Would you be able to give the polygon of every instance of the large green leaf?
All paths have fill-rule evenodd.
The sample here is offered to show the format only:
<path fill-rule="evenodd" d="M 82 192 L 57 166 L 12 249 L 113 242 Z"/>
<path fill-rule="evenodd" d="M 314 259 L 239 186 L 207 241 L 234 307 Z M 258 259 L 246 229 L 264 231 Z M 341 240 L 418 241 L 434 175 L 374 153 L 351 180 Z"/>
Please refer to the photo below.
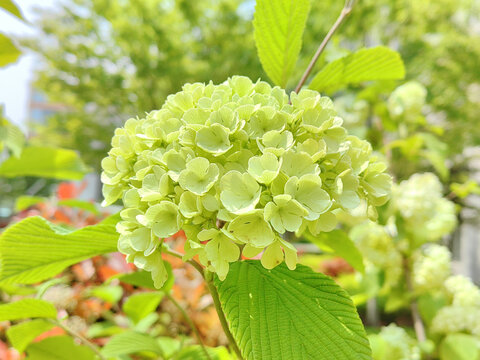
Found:
<path fill-rule="evenodd" d="M 440 360 L 480 360 L 480 341 L 474 337 L 470 335 L 458 333 L 447 335 L 440 345 L 439 352 Z"/>
<path fill-rule="evenodd" d="M 242 261 L 231 264 L 230 271 L 225 281 L 216 280 L 221 302 L 229 323 L 229 327 L 246 360 L 267 359 L 355 360 L 371 359 L 371 353 L 364 329 L 354 306 L 347 293 L 330 278 L 302 265 L 298 265 L 296 270 L 292 271 L 282 264 L 271 270 L 267 270 L 257 261 Z"/>
<path fill-rule="evenodd" d="M 0 283 L 13 283 L 30 284 L 45 280 L 58 274 L 68 266 L 94 256 L 117 251 L 117 245 L 118 235 L 115 229 L 115 225 L 118 220 L 118 216 L 111 216 L 99 224 L 72 231 L 59 227 L 40 217 L 29 217 L 8 228 L 0 237 Z"/>
<path fill-rule="evenodd" d="M 254 19 L 254 35 L 257 49 L 260 60 L 265 71 L 275 84 L 285 88 L 296 64 L 302 44 L 302 37 L 310 7 L 310 0 L 280 0 L 276 1 L 268 0 L 257 0 L 256 9 Z"/>
<path fill-rule="evenodd" d="M 39 342 L 33 343 L 27 347 L 26 351 L 28 355 L 28 360 L 93 360 L 97 359 L 93 351 L 89 348 L 85 346 L 75 344 L 73 338 L 66 336 L 56 336 L 52 337 L 49 337 Z"/>
<path fill-rule="evenodd" d="M 16 62 L 21 53 L 19 49 L 18 49 L 8 37 L 0 33 L 0 67 Z"/>
<path fill-rule="evenodd" d="M 19 158 L 14 157 L 10 157 L 0 165 L 0 176 L 6 177 L 29 176 L 33 176 L 66 180 L 80 180 L 88 171 L 88 169 L 75 151 L 66 149 L 43 147 L 30 146 L 23 149 Z"/>
<path fill-rule="evenodd" d="M 143 352 L 156 353 L 154 354 L 162 355 L 163 353 L 162 349 L 157 340 L 150 336 L 132 331 L 126 331 L 126 332 L 113 336 L 107 344 L 102 348 L 102 354 L 106 357 L 112 357 Z"/>
<path fill-rule="evenodd" d="M 20 11 L 13 1 L 11 0 L 0 0 L 0 8 L 2 8 L 8 12 L 15 16 L 21 20 L 25 20 Z"/>
<path fill-rule="evenodd" d="M 0 321 L 11 320 L 15 320 L 31 318 L 56 318 L 57 312 L 55 308 L 52 304 L 48 302 L 43 300 L 30 298 L 27 298 L 14 302 L 0 305 Z"/>
<path fill-rule="evenodd" d="M 11 327 L 7 329 L 6 334 L 7 337 L 12 346 L 18 351 L 22 353 L 29 344 L 38 336 L 54 327 L 54 324 L 45 320 L 41 319 L 36 319 L 34 320 L 20 323 Z"/>
<path fill-rule="evenodd" d="M 329 63 L 319 72 L 316 75 L 310 84 L 308 88 L 319 91 L 332 91 L 338 89 L 339 87 L 351 84 L 357 84 L 365 81 L 378 80 L 388 80 L 403 79 L 405 76 L 405 70 L 403 62 L 399 54 L 395 51 L 382 46 L 371 48 L 365 48 Z"/>
<path fill-rule="evenodd" d="M 304 235 L 306 239 L 315 244 L 322 250 L 328 253 L 333 253 L 343 258 L 353 267 L 357 270 L 363 273 L 365 269 L 363 261 L 363 256 L 353 242 L 343 230 L 334 230 L 327 233 L 324 232 L 317 236 L 314 236 L 308 233 Z"/>

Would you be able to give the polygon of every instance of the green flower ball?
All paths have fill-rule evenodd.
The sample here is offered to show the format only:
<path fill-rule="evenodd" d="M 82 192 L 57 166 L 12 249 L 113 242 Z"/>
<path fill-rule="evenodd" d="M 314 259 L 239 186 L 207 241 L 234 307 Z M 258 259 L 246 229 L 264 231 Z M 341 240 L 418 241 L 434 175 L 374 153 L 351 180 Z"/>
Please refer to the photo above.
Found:
<path fill-rule="evenodd" d="M 247 258 L 263 253 L 261 260 L 265 268 L 273 268 L 284 260 L 289 268 L 294 269 L 297 261 L 295 247 L 281 237 L 286 231 L 299 235 L 308 228 L 313 234 L 333 229 L 336 224 L 335 209 L 355 209 L 364 199 L 371 209 L 386 202 L 390 191 L 391 179 L 385 172 L 387 166 L 373 157 L 370 143 L 348 135 L 329 98 L 308 89 L 288 96 L 284 90 L 262 81 L 253 82 L 246 77 L 236 76 L 219 85 L 198 83 L 184 85 L 182 91 L 169 96 L 160 110 L 151 112 L 141 119 L 129 119 L 123 128 L 116 129 L 109 156 L 102 161 L 104 205 L 109 205 L 122 198 L 124 206 L 117 229 L 120 234 L 119 249 L 135 265 L 151 272 L 156 286 L 161 287 L 167 277 L 161 255 L 163 240 L 183 229 L 187 236 L 185 259 L 198 255 L 201 263 L 221 279 L 226 277 L 230 263 L 238 260 L 241 253 Z"/>

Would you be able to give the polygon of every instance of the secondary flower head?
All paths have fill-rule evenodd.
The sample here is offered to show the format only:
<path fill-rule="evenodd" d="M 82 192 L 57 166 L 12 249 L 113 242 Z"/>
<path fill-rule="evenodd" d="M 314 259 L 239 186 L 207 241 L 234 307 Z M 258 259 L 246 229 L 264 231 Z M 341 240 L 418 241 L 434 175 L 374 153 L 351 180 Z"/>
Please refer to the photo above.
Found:
<path fill-rule="evenodd" d="M 354 209 L 364 198 L 371 209 L 386 202 L 389 194 L 391 179 L 385 172 L 386 166 L 374 157 L 369 143 L 348 135 L 335 111 L 331 100 L 314 91 L 304 90 L 288 96 L 284 90 L 261 81 L 254 83 L 246 77 L 236 76 L 219 85 L 198 83 L 185 85 L 182 91 L 169 96 L 160 110 L 151 112 L 141 119 L 129 119 L 123 128 L 116 129 L 109 156 L 102 161 L 105 204 L 111 204 L 122 198 L 125 209 L 121 211 L 122 221 L 116 226 L 120 234 L 119 249 L 138 266 L 151 271 L 157 286 L 161 286 L 166 277 L 160 254 L 162 240 L 182 228 L 187 235 L 186 258 L 198 255 L 203 265 L 223 279 L 228 272 L 229 264 L 239 258 L 241 248 L 243 256 L 252 257 L 263 251 L 262 264 L 269 269 L 284 261 L 293 269 L 296 264 L 296 250 L 291 244 L 282 239 L 282 234 L 288 231 L 300 234 L 308 228 L 314 234 L 335 227 L 335 209 Z"/>
<path fill-rule="evenodd" d="M 433 242 L 438 240 L 443 236 L 449 234 L 455 227 L 457 222 L 454 203 L 444 198 L 442 192 L 442 186 L 438 178 L 433 173 L 426 173 L 422 174 L 415 174 L 408 179 L 395 186 L 392 192 L 392 205 L 399 215 L 403 218 L 405 228 L 411 237 L 415 239 L 416 243 Z"/>

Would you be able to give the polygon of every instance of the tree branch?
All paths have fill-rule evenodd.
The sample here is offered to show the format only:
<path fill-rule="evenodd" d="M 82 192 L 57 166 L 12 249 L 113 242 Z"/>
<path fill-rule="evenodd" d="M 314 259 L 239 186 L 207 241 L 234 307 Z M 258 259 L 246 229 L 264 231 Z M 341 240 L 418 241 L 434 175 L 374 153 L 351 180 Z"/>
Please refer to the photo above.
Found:
<path fill-rule="evenodd" d="M 345 19 L 352 11 L 355 0 L 346 0 L 345 4 L 339 16 L 332 27 L 330 29 L 320 45 L 317 50 L 304 73 L 301 79 L 295 88 L 295 92 L 298 93 L 301 89 L 305 83 L 313 69 L 318 59 L 324 50 L 333 35 Z"/>

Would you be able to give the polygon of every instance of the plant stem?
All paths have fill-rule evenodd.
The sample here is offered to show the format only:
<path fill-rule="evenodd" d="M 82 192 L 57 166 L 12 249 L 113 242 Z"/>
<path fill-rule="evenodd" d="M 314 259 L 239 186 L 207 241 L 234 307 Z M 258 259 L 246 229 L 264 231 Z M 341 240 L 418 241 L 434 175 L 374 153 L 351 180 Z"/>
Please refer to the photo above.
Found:
<path fill-rule="evenodd" d="M 183 307 L 167 292 L 165 292 L 165 296 L 177 307 L 182 314 L 185 319 L 190 327 L 191 327 L 197 338 L 199 343 L 203 350 L 205 354 L 207 359 L 212 360 L 209 353 L 208 352 L 202 339 L 197 327 L 196 327 L 191 318 L 187 313 Z"/>
<path fill-rule="evenodd" d="M 295 88 L 295 92 L 298 93 L 301 89 L 305 83 L 313 69 L 318 59 L 324 50 L 326 46 L 335 32 L 339 27 L 345 19 L 352 11 L 355 0 L 346 0 L 345 4 L 340 14 L 335 22 L 326 35 L 313 57 L 303 75 L 301 79 Z"/>
<path fill-rule="evenodd" d="M 417 339 L 420 342 L 424 342 L 427 340 L 425 328 L 418 309 L 418 305 L 414 297 L 410 302 L 410 306 L 412 317 L 413 324 Z M 411 280 L 411 274 L 410 267 L 408 263 L 408 259 L 404 258 L 404 263 L 405 275 L 408 291 L 411 295 L 413 292 L 413 286 Z"/>
<path fill-rule="evenodd" d="M 228 327 L 228 324 L 220 302 L 219 296 L 216 288 L 213 282 L 213 274 L 202 267 L 197 261 L 193 260 L 187 261 L 200 273 L 205 280 L 208 289 L 212 297 L 216 311 L 218 315 L 220 322 L 225 334 L 227 337 L 231 346 L 239 359 L 243 359 L 241 352 L 235 340 Z M 183 254 L 174 250 L 167 248 L 162 250 L 169 254 L 178 258 L 183 258 Z"/>
<path fill-rule="evenodd" d="M 219 317 L 220 322 L 225 333 L 228 339 L 231 346 L 239 359 L 243 359 L 241 352 L 231 332 L 230 332 L 226 318 L 222 308 L 217 290 L 213 282 L 213 275 L 210 271 L 205 271 L 205 278 L 207 287 L 213 299 L 214 305 L 216 310 Z"/>
<path fill-rule="evenodd" d="M 70 335 L 80 340 L 83 344 L 87 346 L 102 360 L 107 360 L 101 353 L 98 347 L 82 335 L 70 328 L 65 325 L 60 321 L 51 319 L 50 321 L 57 326 L 58 326 L 68 333 Z"/>
<path fill-rule="evenodd" d="M 188 260 L 187 263 L 188 263 L 194 267 L 202 276 L 202 277 L 206 277 L 204 275 L 204 270 L 201 264 L 200 264 L 196 261 L 192 259 L 193 260 Z M 184 254 L 181 253 L 171 249 L 165 248 L 161 250 L 168 254 L 181 259 L 183 258 Z"/>

